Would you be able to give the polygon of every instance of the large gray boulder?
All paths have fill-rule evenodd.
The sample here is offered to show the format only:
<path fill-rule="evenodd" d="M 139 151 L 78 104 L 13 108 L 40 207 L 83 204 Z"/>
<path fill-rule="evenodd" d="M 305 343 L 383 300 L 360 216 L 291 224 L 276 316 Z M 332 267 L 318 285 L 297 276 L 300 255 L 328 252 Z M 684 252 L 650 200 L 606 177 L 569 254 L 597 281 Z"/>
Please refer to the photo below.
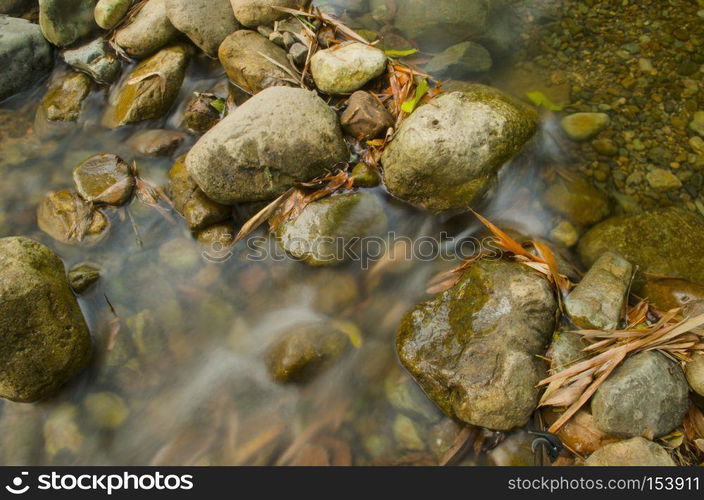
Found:
<path fill-rule="evenodd" d="M 286 87 L 273 87 L 265 90 L 254 96 L 205 134 L 189 152 L 186 161 L 187 170 L 207 196 L 220 203 L 229 204 L 268 200 L 280 195 L 296 182 L 310 180 L 333 168 L 337 162 L 347 161 L 349 155 L 336 114 L 325 102 L 314 93 L 306 90 Z"/>
<path fill-rule="evenodd" d="M 492 185 L 501 166 L 515 155 L 536 130 L 536 116 L 532 110 L 493 88 L 477 84 L 465 86 L 462 90 L 444 94 L 436 98 L 432 104 L 421 106 L 402 123 L 397 133 L 382 155 L 385 183 L 391 194 L 414 205 L 433 211 L 463 211 L 472 207 Z"/>
<path fill-rule="evenodd" d="M 33 402 L 51 395 L 86 366 L 91 356 L 91 339 L 87 326 L 77 302 L 69 287 L 62 262 L 50 249 L 29 239 L 18 237 L 0 238 L 0 396 L 17 402 Z"/>
<path fill-rule="evenodd" d="M 596 425 L 607 434 L 622 437 L 634 437 L 648 434 L 657 437 L 667 434 L 680 425 L 689 407 L 688 387 L 682 368 L 659 352 L 650 351 L 637 354 L 627 359 L 599 388 L 592 399 L 591 407 Z"/>
<path fill-rule="evenodd" d="M 638 268 L 639 272 L 684 279 L 704 285 L 704 248 L 701 243 L 704 239 L 704 217 L 681 208 L 671 207 L 651 211 L 635 215 L 619 216 L 608 219 L 595 226 L 582 237 L 578 247 L 579 255 L 586 266 L 590 266 L 604 253 L 608 251 L 617 252 Z M 636 292 L 642 284 L 642 274 L 635 284 Z"/>
<path fill-rule="evenodd" d="M 226 37 L 241 27 L 234 16 L 232 7 L 229 0 L 166 0 L 165 3 L 167 16 L 175 28 L 184 33 L 200 48 L 210 56 L 217 57 L 219 46 Z"/>
<path fill-rule="evenodd" d="M 70 45 L 81 38 L 86 36 L 97 28 L 94 17 L 94 9 L 96 0 L 39 0 L 39 23 L 45 38 L 55 45 L 62 47 Z"/>
<path fill-rule="evenodd" d="M 43 37 L 39 26 L 23 19 L 8 17 L 0 14 L 0 68 L 0 101 L 32 85 L 50 71 L 53 64 L 52 51 L 51 47 Z"/>
<path fill-rule="evenodd" d="M 421 304 L 406 315 L 399 328 L 397 336 L 397 350 L 401 361 L 428 395 L 448 415 L 471 424 L 497 430 L 508 430 L 525 425 L 536 407 L 539 394 L 538 383 L 546 374 L 546 365 L 538 356 L 543 355 L 554 329 L 557 304 L 552 290 L 547 281 L 525 266 L 517 263 L 480 261 L 475 263 L 456 286 L 437 297 Z"/>

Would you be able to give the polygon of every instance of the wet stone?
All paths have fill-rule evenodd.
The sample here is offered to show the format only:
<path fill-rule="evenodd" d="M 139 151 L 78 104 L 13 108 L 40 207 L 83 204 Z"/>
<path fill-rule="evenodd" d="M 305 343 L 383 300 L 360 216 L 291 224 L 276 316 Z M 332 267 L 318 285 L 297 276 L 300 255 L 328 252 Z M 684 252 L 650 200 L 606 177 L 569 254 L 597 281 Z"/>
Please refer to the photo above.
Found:
<path fill-rule="evenodd" d="M 224 221 L 231 217 L 231 207 L 214 202 L 206 196 L 187 172 L 183 157 L 181 157 L 174 164 L 169 172 L 171 195 L 174 207 L 184 217 L 189 228 L 193 230 L 203 230 L 213 225 Z"/>
<path fill-rule="evenodd" d="M 39 24 L 45 38 L 53 44 L 62 47 L 68 46 L 91 33 L 97 27 L 93 15 L 95 0 L 39 0 Z"/>
<path fill-rule="evenodd" d="M 387 227 L 387 218 L 382 204 L 374 194 L 359 192 L 357 193 L 332 196 L 311 203 L 292 221 L 283 222 L 276 231 L 277 238 L 282 247 L 288 254 L 313 266 L 327 266 L 336 265 L 351 259 L 353 255 L 345 250 L 358 239 L 381 236 Z M 358 245 L 354 245 L 357 254 L 359 254 Z"/>
<path fill-rule="evenodd" d="M 33 402 L 52 395 L 63 385 L 85 368 L 90 359 L 92 351 L 90 334 L 78 304 L 68 285 L 63 264 L 59 258 L 47 247 L 31 240 L 19 237 L 0 238 L 0 397 L 20 402 Z"/>
<path fill-rule="evenodd" d="M 83 407 L 87 415 L 89 420 L 95 427 L 105 430 L 113 430 L 117 429 L 123 425 L 129 415 L 129 409 L 124 399 L 115 393 L 109 392 L 95 392 L 87 395 L 83 401 Z"/>
<path fill-rule="evenodd" d="M 565 300 L 565 311 L 572 322 L 582 329 L 612 330 L 618 327 L 625 310 L 626 295 L 630 284 L 633 272 L 633 266 L 621 256 L 613 252 L 606 252 L 598 259 L 581 281 Z"/>
<path fill-rule="evenodd" d="M 39 80 L 51 70 L 53 63 L 52 51 L 51 47 L 44 38 L 38 26 L 22 19 L 0 16 L 0 65 L 3 69 L 0 73 L 0 101 L 32 85 Z"/>
<path fill-rule="evenodd" d="M 357 91 L 348 100 L 347 107 L 341 116 L 341 124 L 344 131 L 356 138 L 362 140 L 368 140 L 377 138 L 383 136 L 389 128 L 394 126 L 394 120 L 392 116 L 380 102 L 368 92 L 361 91 Z"/>
<path fill-rule="evenodd" d="M 128 146 L 135 152 L 143 156 L 150 156 L 154 157 L 165 156 L 171 156 L 183 143 L 188 136 L 185 132 L 174 130 L 169 130 L 157 129 L 155 130 L 147 130 L 139 132 L 132 136 L 127 142 Z"/>
<path fill-rule="evenodd" d="M 433 57 L 424 68 L 429 74 L 460 79 L 467 78 L 473 75 L 489 71 L 493 65 L 493 61 L 491 55 L 488 50 L 478 43 L 468 41 L 450 47 L 441 53 Z"/>
<path fill-rule="evenodd" d="M 700 353 L 693 355 L 691 360 L 685 366 L 685 374 L 690 387 L 700 396 L 704 396 L 704 354 Z"/>
<path fill-rule="evenodd" d="M 386 70 L 387 58 L 383 51 L 371 46 L 358 42 L 348 44 L 318 51 L 311 59 L 310 66 L 311 73 L 319 90 L 328 94 L 342 94 L 354 92 L 360 89 L 370 81 L 379 76 Z"/>
<path fill-rule="evenodd" d="M 359 162 L 352 170 L 352 176 L 355 187 L 372 188 L 381 184 L 381 176 L 377 168 L 371 167 L 365 163 Z"/>
<path fill-rule="evenodd" d="M 595 226 L 582 237 L 578 246 L 580 259 L 587 266 L 591 266 L 605 251 L 615 251 L 639 268 L 639 272 L 684 279 L 697 283 L 704 284 L 704 253 L 700 244 L 704 239 L 704 220 L 701 216 L 680 208 L 671 207 L 653 210 L 639 214 L 614 217 L 606 220 Z M 638 291 L 643 284 L 641 274 L 634 284 L 634 290 Z"/>
<path fill-rule="evenodd" d="M 497 430 L 508 430 L 525 425 L 536 407 L 539 394 L 536 384 L 545 376 L 546 366 L 537 356 L 542 356 L 554 328 L 556 303 L 553 293 L 546 281 L 518 263 L 480 261 L 474 264 L 457 285 L 439 296 L 421 304 L 405 316 L 398 330 L 396 345 L 401 362 L 433 401 L 448 415 L 468 423 Z"/>
<path fill-rule="evenodd" d="M 569 138 L 576 142 L 585 141 L 591 139 L 596 135 L 610 123 L 610 119 L 608 115 L 603 113 L 591 113 L 583 112 L 566 116 L 561 122 L 562 128 Z"/>
<path fill-rule="evenodd" d="M 659 352 L 651 351 L 634 355 L 621 364 L 599 388 L 592 399 L 591 406 L 593 416 L 598 427 L 608 434 L 621 437 L 630 437 L 648 435 L 659 437 L 670 432 L 680 425 L 689 407 L 688 386 L 683 372 L 679 365 L 670 360 Z"/>
<path fill-rule="evenodd" d="M 210 247 L 214 251 L 212 255 L 208 254 L 206 257 L 216 261 L 228 255 L 227 249 L 232 246 L 237 232 L 233 221 L 230 220 L 212 225 L 205 229 L 200 230 L 196 232 L 196 240 L 202 245 Z"/>
<path fill-rule="evenodd" d="M 223 40 L 231 33 L 241 28 L 235 18 L 230 0 L 165 0 L 166 14 L 174 27 L 188 36 L 195 45 L 212 57 L 217 57 L 219 47 Z"/>
<path fill-rule="evenodd" d="M 587 358 L 587 356 L 582 350 L 588 346 L 583 336 L 573 332 L 567 331 L 561 331 L 555 334 L 553 341 L 548 352 L 548 356 L 551 360 L 551 369 L 557 372 L 561 371 Z"/>
<path fill-rule="evenodd" d="M 65 244 L 91 247 L 101 242 L 108 235 L 109 223 L 107 217 L 101 212 L 85 201 L 77 194 L 69 190 L 62 190 L 47 194 L 40 203 L 37 212 L 37 220 L 39 228 L 54 239 Z"/>
<path fill-rule="evenodd" d="M 643 297 L 647 297 L 652 305 L 664 311 L 682 307 L 691 302 L 704 300 L 704 286 L 684 280 L 678 279 L 649 279 L 644 285 L 641 293 Z"/>
<path fill-rule="evenodd" d="M 150 58 L 145 60 L 135 67 L 126 80 L 111 98 L 110 105 L 105 114 L 102 121 L 103 125 L 110 128 L 115 128 L 131 123 L 162 118 L 169 110 L 177 98 L 183 81 L 188 60 L 188 50 L 182 46 L 174 46 L 162 50 Z"/>
<path fill-rule="evenodd" d="M 295 9 L 300 8 L 302 3 L 300 0 L 231 0 L 232 7 L 236 18 L 241 24 L 249 28 L 256 28 L 261 25 L 267 26 L 271 25 L 276 21 L 284 18 L 289 15 L 275 8 L 280 7 Z"/>
<path fill-rule="evenodd" d="M 239 107 L 199 139 L 187 155 L 186 164 L 189 172 L 200 188 L 213 200 L 225 204 L 231 204 L 270 200 L 282 194 L 296 182 L 310 180 L 322 175 L 337 163 L 348 160 L 349 156 L 336 113 L 316 94 L 302 89 L 275 87 L 264 90 Z"/>
<path fill-rule="evenodd" d="M 74 169 L 73 177 L 77 192 L 87 202 L 121 206 L 130 199 L 135 185 L 135 179 L 128 164 L 116 155 L 104 153 L 86 159 Z"/>
<path fill-rule="evenodd" d="M 94 15 L 97 25 L 104 29 L 109 30 L 118 25 L 121 20 L 125 17 L 133 2 L 132 0 L 98 0 L 98 1 L 94 9 Z"/>
<path fill-rule="evenodd" d="M 391 194 L 412 204 L 434 212 L 449 211 L 466 211 L 478 202 L 495 182 L 498 170 L 517 153 L 536 131 L 536 116 L 533 110 L 493 88 L 475 84 L 461 86 L 459 90 L 445 93 L 434 99 L 433 105 L 424 105 L 416 110 L 404 121 L 382 155 L 385 185 Z"/>
<path fill-rule="evenodd" d="M 98 83 L 103 84 L 113 83 L 117 78 L 121 69 L 121 64 L 118 58 L 111 51 L 106 40 L 99 38 L 79 47 L 64 50 L 62 54 L 64 61 L 75 69 L 86 73 Z"/>
<path fill-rule="evenodd" d="M 72 131 L 76 122 L 78 122 L 83 107 L 83 103 L 90 93 L 92 83 L 90 78 L 82 73 L 70 73 L 58 77 L 51 83 L 38 108 L 35 121 L 35 129 L 41 137 L 46 138 Z"/>
<path fill-rule="evenodd" d="M 194 96 L 189 103 L 184 113 L 183 126 L 195 133 L 205 133 L 217 124 L 221 120 L 226 104 L 224 100 L 214 95 L 199 93 Z"/>
<path fill-rule="evenodd" d="M 290 85 L 291 75 L 281 67 L 288 68 L 290 72 L 294 72 L 288 59 L 286 51 L 268 40 L 256 32 L 247 30 L 240 30 L 231 34 L 224 40 L 219 49 L 219 58 L 230 80 L 236 85 L 250 94 L 256 94 L 264 89 L 274 86 Z"/>
<path fill-rule="evenodd" d="M 611 214 L 611 205 L 607 194 L 593 185 L 586 179 L 577 175 L 571 176 L 558 175 L 555 181 L 551 183 L 541 196 L 541 200 L 548 208 L 561 215 L 573 223 L 583 227 L 589 227 L 601 221 Z"/>
<path fill-rule="evenodd" d="M 631 439 L 615 443 L 607 444 L 592 454 L 585 462 L 585 466 L 628 466 L 632 467 L 639 466 L 675 466 L 675 463 L 665 449 L 659 445 L 653 442 L 640 437 L 635 437 Z"/>
<path fill-rule="evenodd" d="M 114 42 L 130 56 L 139 58 L 149 56 L 170 43 L 178 36 L 179 32 L 169 21 L 166 10 L 165 0 L 148 0 L 134 18 L 127 24 L 119 28 L 114 34 Z"/>
<path fill-rule="evenodd" d="M 71 269 L 68 275 L 68 279 L 72 290 L 77 294 L 82 294 L 94 285 L 100 279 L 100 269 L 96 266 L 89 264 L 81 264 Z"/>
<path fill-rule="evenodd" d="M 289 53 L 293 60 L 295 64 L 300 67 L 304 66 L 308 58 L 309 51 L 307 46 L 299 42 L 295 42 L 289 49 Z"/>
<path fill-rule="evenodd" d="M 302 383 L 309 382 L 323 371 L 333 362 L 342 355 L 349 345 L 349 340 L 346 334 L 329 324 L 323 322 L 298 325 L 282 335 L 269 346 L 265 355 L 266 363 L 269 373 L 274 380 L 285 383 Z"/>

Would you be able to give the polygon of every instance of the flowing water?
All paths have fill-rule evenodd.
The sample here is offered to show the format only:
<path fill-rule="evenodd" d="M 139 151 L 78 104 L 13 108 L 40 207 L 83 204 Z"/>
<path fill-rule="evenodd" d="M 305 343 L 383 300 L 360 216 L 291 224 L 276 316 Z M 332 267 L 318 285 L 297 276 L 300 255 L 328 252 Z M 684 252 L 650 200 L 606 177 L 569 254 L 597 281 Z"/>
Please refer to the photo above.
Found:
<path fill-rule="evenodd" d="M 70 188 L 72 169 L 86 156 L 108 151 L 137 162 L 141 176 L 165 187 L 172 162 L 196 141 L 192 137 L 170 158 L 138 157 L 125 142 L 136 130 L 153 127 L 154 123 L 109 131 L 99 126 L 107 90 L 94 88 L 78 131 L 59 140 L 40 140 L 32 136 L 32 122 L 47 83 L 37 83 L 36 87 L 0 104 L 0 236 L 23 235 L 43 242 L 58 253 L 68 268 L 89 261 L 102 269 L 99 283 L 78 298 L 94 339 L 95 355 L 89 369 L 49 400 L 34 405 L 0 402 L 0 459 L 3 464 L 317 464 L 437 464 L 463 430 L 428 403 L 401 368 L 395 354 L 395 333 L 402 315 L 427 296 L 428 281 L 437 273 L 452 268 L 457 262 L 439 255 L 409 260 L 381 257 L 364 268 L 358 261 L 330 269 L 311 268 L 280 254 L 256 262 L 244 242 L 231 250 L 198 245 L 177 215 L 171 218 L 135 199 L 128 207 L 109 211 L 111 230 L 109 239 L 93 249 L 59 244 L 37 229 L 36 206 L 47 191 Z M 501 180 L 479 211 L 530 236 L 546 237 L 553 221 L 536 200 L 542 167 L 567 161 L 552 114 L 546 113 L 537 137 L 503 172 Z M 269 378 L 264 360 L 266 349 L 277 336 L 300 323 L 332 320 L 360 341 L 329 369 L 307 385 L 280 385 Z M 441 232 L 457 238 L 444 244 L 449 252 L 480 228 L 471 216 L 431 216 L 393 199 L 377 187 L 389 217 L 391 232 L 417 242 L 421 237 L 440 238 Z M 199 58 L 191 63 L 179 99 L 162 128 L 178 128 L 189 94 L 225 85 L 226 78 L 218 65 Z M 531 82 L 516 82 L 515 58 L 508 58 L 480 80 L 510 91 L 516 87 L 530 90 Z M 549 2 L 522 2 L 523 23 L 515 29 L 527 31 L 536 20 L 546 21 L 541 9 Z M 465 464 L 508 461 L 480 453 L 466 455 Z M 369 11 L 343 17 L 352 26 L 365 27 Z M 497 434 L 485 432 L 480 435 L 487 448 L 503 439 Z M 55 72 L 66 69 L 58 59 Z"/>

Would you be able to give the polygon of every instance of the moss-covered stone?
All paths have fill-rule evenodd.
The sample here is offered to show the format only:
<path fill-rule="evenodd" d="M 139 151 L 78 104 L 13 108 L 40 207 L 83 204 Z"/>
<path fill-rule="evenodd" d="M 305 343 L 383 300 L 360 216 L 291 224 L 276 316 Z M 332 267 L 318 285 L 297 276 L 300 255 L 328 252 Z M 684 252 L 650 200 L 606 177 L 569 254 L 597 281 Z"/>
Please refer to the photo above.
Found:
<path fill-rule="evenodd" d="M 84 200 L 94 203 L 100 203 L 119 206 L 124 204 L 131 198 L 136 181 L 128 164 L 115 154 L 102 153 L 88 158 L 79 164 L 73 171 L 73 177 L 77 192 Z"/>
<path fill-rule="evenodd" d="M 50 249 L 29 239 L 18 237 L 0 238 L 0 397 L 21 402 L 33 402 L 52 395 L 64 384 L 85 368 L 91 357 L 91 337 L 80 309 L 67 281 L 63 263 Z"/>
<path fill-rule="evenodd" d="M 578 246 L 579 255 L 586 266 L 591 266 L 606 251 L 616 251 L 638 268 L 640 273 L 646 273 L 684 279 L 704 285 L 704 251 L 701 243 L 704 239 L 704 218 L 680 208 L 671 207 L 633 215 L 613 217 L 595 226 L 582 237 Z M 643 285 L 642 279 L 638 279 L 635 283 L 637 291 Z"/>
<path fill-rule="evenodd" d="M 174 207 L 184 217 L 189 228 L 193 230 L 202 230 L 217 223 L 223 222 L 231 217 L 232 211 L 231 207 L 214 202 L 207 197 L 187 172 L 185 164 L 185 157 L 180 157 L 174 164 L 169 172 L 171 195 Z"/>
<path fill-rule="evenodd" d="M 256 94 L 262 90 L 271 86 L 290 85 L 291 73 L 295 72 L 288 59 L 286 51 L 255 31 L 245 30 L 239 30 L 228 36 L 220 46 L 218 56 L 231 81 L 236 85 L 250 94 Z M 289 72 L 285 71 L 282 67 L 289 68 Z"/>
<path fill-rule="evenodd" d="M 481 85 L 464 85 L 457 91 L 446 93 L 435 99 L 432 105 L 421 106 L 402 123 L 396 135 L 382 154 L 385 184 L 391 194 L 410 203 L 432 211 L 464 211 L 475 205 L 492 185 L 501 166 L 518 152 L 536 130 L 536 115 L 532 110 L 495 89 Z"/>
<path fill-rule="evenodd" d="M 275 87 L 264 90 L 240 106 L 203 136 L 188 153 L 186 164 L 189 172 L 198 185 L 211 199 L 224 204 L 231 204 L 270 200 L 283 193 L 297 182 L 309 181 L 334 168 L 335 164 L 348 160 L 349 156 L 336 113 L 316 94 L 301 88 Z"/>
<path fill-rule="evenodd" d="M 165 0 L 148 0 L 137 14 L 130 21 L 119 28 L 114 35 L 114 42 L 131 57 L 145 57 L 150 55 L 170 43 L 179 35 L 179 31 L 172 25 L 167 15 Z"/>
<path fill-rule="evenodd" d="M 90 93 L 92 83 L 90 77 L 82 73 L 70 73 L 59 77 L 51 83 L 38 108 L 35 121 L 35 129 L 40 136 L 47 137 L 69 131 L 73 128 L 72 124 L 78 121 L 83 107 L 83 103 Z"/>
<path fill-rule="evenodd" d="M 167 113 L 177 98 L 183 81 L 188 60 L 188 50 L 182 46 L 173 46 L 164 49 L 137 65 L 125 82 L 115 94 L 103 118 L 103 125 L 110 128 L 116 128 L 126 124 L 161 118 Z"/>
<path fill-rule="evenodd" d="M 388 221 L 381 202 L 374 194 L 361 192 L 328 197 L 310 204 L 293 220 L 282 223 L 277 230 L 276 235 L 283 249 L 292 256 L 314 266 L 326 266 L 338 264 L 350 259 L 351 255 L 345 253 L 345 249 L 356 239 L 381 235 L 386 228 Z M 360 245 L 354 245 L 355 250 Z"/>
<path fill-rule="evenodd" d="M 581 281 L 565 300 L 565 311 L 572 322 L 580 328 L 609 330 L 616 329 L 625 315 L 626 297 L 633 273 L 633 266 L 621 256 L 613 252 L 605 252 L 595 263 Z"/>
<path fill-rule="evenodd" d="M 63 243 L 89 247 L 100 243 L 108 235 L 109 221 L 104 214 L 85 201 L 75 192 L 68 190 L 62 190 L 49 193 L 44 197 L 37 210 L 37 220 L 39 228 L 54 239 Z"/>
<path fill-rule="evenodd" d="M 280 382 L 286 382 L 301 383 L 309 381 L 321 372 L 333 361 L 340 356 L 349 345 L 349 340 L 346 334 L 329 324 L 324 322 L 300 324 L 284 334 L 269 347 L 266 356 L 267 367 L 272 378 Z"/>
<path fill-rule="evenodd" d="M 536 407 L 539 393 L 536 385 L 545 376 L 546 366 L 537 356 L 544 355 L 547 342 L 552 335 L 555 323 L 556 300 L 548 283 L 525 266 L 516 263 L 480 261 L 474 264 L 457 285 L 439 296 L 419 305 L 405 316 L 398 330 L 396 345 L 400 360 L 428 395 L 446 414 L 471 424 L 498 430 L 507 430 L 525 425 Z"/>
<path fill-rule="evenodd" d="M 55 45 L 62 47 L 67 46 L 90 33 L 93 29 L 97 28 L 94 18 L 94 8 L 96 0 L 39 0 L 39 24 L 46 39 Z"/>
<path fill-rule="evenodd" d="M 544 204 L 552 210 L 578 226 L 589 227 L 601 221 L 611 214 L 611 205 L 607 194 L 593 185 L 587 179 L 575 175 L 567 177 L 559 176 L 546 190 L 541 197 Z"/>

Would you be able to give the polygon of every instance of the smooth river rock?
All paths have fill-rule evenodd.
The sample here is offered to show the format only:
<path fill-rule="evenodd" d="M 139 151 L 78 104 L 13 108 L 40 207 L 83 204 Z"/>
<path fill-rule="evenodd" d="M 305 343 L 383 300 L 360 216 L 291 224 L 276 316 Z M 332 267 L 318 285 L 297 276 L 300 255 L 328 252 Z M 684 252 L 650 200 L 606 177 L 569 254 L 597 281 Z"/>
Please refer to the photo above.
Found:
<path fill-rule="evenodd" d="M 290 16 L 274 7 L 281 7 L 293 9 L 299 9 L 304 2 L 301 0 L 230 0 L 236 19 L 243 25 L 250 28 L 255 28 L 261 25 L 270 25 L 279 20 Z"/>
<path fill-rule="evenodd" d="M 633 266 L 621 256 L 613 252 L 606 252 L 595 263 L 580 282 L 565 300 L 565 312 L 573 323 L 582 329 L 593 329 L 610 330 L 618 328 L 621 317 L 625 317 L 625 305 L 626 297 L 633 273 Z"/>
<path fill-rule="evenodd" d="M 170 43 L 178 36 L 179 32 L 169 20 L 166 10 L 165 0 L 149 0 L 129 23 L 119 28 L 115 33 L 114 40 L 116 44 L 130 56 L 140 58 L 148 56 Z"/>
<path fill-rule="evenodd" d="M 20 402 L 33 402 L 52 395 L 63 385 L 85 368 L 91 358 L 92 350 L 90 333 L 78 304 L 68 284 L 63 263 L 49 248 L 29 239 L 20 237 L 0 238 L 0 397 Z"/>
<path fill-rule="evenodd" d="M 239 30 L 227 37 L 220 46 L 218 56 L 230 80 L 239 87 L 250 94 L 256 94 L 266 88 L 274 86 L 290 85 L 291 75 L 282 69 L 282 66 L 293 72 L 286 51 L 258 33 L 250 30 Z"/>
<path fill-rule="evenodd" d="M 475 205 L 492 185 L 501 166 L 513 157 L 532 136 L 536 129 L 536 116 L 532 110 L 497 90 L 486 86 L 476 84 L 465 86 L 463 90 L 442 94 L 430 105 L 421 106 L 402 123 L 397 133 L 382 155 L 385 183 L 391 194 L 414 205 L 436 212 L 445 211 L 464 211 Z"/>
<path fill-rule="evenodd" d="M 136 66 L 112 97 L 109 107 L 106 111 L 102 121 L 103 125 L 110 128 L 115 128 L 131 123 L 161 118 L 167 113 L 177 98 L 184 78 L 189 56 L 188 51 L 185 47 L 178 45 L 163 49 L 148 59 Z"/>
<path fill-rule="evenodd" d="M 308 181 L 321 175 L 349 156 L 336 113 L 316 94 L 300 88 L 275 87 L 262 91 L 234 111 L 204 135 L 189 152 L 186 161 L 188 171 L 207 196 L 220 203 L 231 204 L 272 199 L 281 194 L 298 181 Z"/>
<path fill-rule="evenodd" d="M 681 208 L 670 207 L 633 215 L 619 216 L 608 219 L 595 226 L 582 237 L 578 246 L 579 255 L 585 266 L 591 266 L 605 251 L 615 251 L 637 267 L 639 272 L 684 279 L 704 285 L 704 248 L 701 244 L 704 239 L 704 217 Z M 636 292 L 642 285 L 642 280 L 638 279 L 633 285 Z"/>
<path fill-rule="evenodd" d="M 547 281 L 525 266 L 517 263 L 480 261 L 474 264 L 455 287 L 434 298 L 419 305 L 405 316 L 397 333 L 397 350 L 401 361 L 432 400 L 448 415 L 470 424 L 497 430 L 508 430 L 525 425 L 536 407 L 540 390 L 535 386 L 546 374 L 545 362 L 537 357 L 544 355 L 555 325 L 556 298 Z"/>
<path fill-rule="evenodd" d="M 134 2 L 131 0 L 98 0 L 94 10 L 94 16 L 97 24 L 103 29 L 110 30 L 119 24 L 126 15 Z"/>
<path fill-rule="evenodd" d="M 87 73 L 92 78 L 99 84 L 108 84 L 114 82 L 117 78 L 121 69 L 121 62 L 109 47 L 109 44 L 102 38 L 98 38 L 90 42 L 81 46 L 63 51 L 62 55 L 66 63 L 77 70 Z"/>
<path fill-rule="evenodd" d="M 385 72 L 387 65 L 387 58 L 384 52 L 374 47 L 358 42 L 353 42 L 348 44 L 336 46 L 328 49 L 320 50 L 311 58 L 310 69 L 317 88 L 321 91 L 328 94 L 343 94 L 355 92 L 360 89 L 370 81 Z"/>
<path fill-rule="evenodd" d="M 86 36 L 97 28 L 94 18 L 94 9 L 96 0 L 39 0 L 39 24 L 46 39 L 56 46 L 63 47 L 70 45 L 81 38 Z"/>
<path fill-rule="evenodd" d="M 680 425 L 689 407 L 688 387 L 682 368 L 659 352 L 649 351 L 631 356 L 622 363 L 598 389 L 592 399 L 591 407 L 595 422 L 600 429 L 608 434 L 621 437 L 635 437 L 649 434 L 655 437 L 666 435 Z"/>
<path fill-rule="evenodd" d="M 63 134 L 71 131 L 79 120 L 83 107 L 83 103 L 90 93 L 92 82 L 88 75 L 81 73 L 66 73 L 53 79 L 38 108 L 35 120 L 35 130 L 40 137 L 45 138 Z"/>
<path fill-rule="evenodd" d="M 309 204 L 295 220 L 282 223 L 275 234 L 283 249 L 292 256 L 314 266 L 327 266 L 339 264 L 354 257 L 344 251 L 350 248 L 359 255 L 359 245 L 353 245 L 355 238 L 379 237 L 387 227 L 387 219 L 383 206 L 375 194 L 358 192 L 327 197 Z"/>
<path fill-rule="evenodd" d="M 39 26 L 23 19 L 9 17 L 0 15 L 0 74 L 0 101 L 18 92 L 26 89 L 42 78 L 50 71 L 53 65 L 52 48 L 43 36 Z"/>
<path fill-rule="evenodd" d="M 166 14 L 174 27 L 185 34 L 202 50 L 212 57 L 217 57 L 219 46 L 226 37 L 241 27 L 235 18 L 232 7 L 229 0 L 165 0 Z"/>
<path fill-rule="evenodd" d="M 676 464 L 665 449 L 659 445 L 642 437 L 634 437 L 634 438 L 614 443 L 607 444 L 593 453 L 584 463 L 585 466 L 620 467 L 652 467 L 675 466 Z"/>

